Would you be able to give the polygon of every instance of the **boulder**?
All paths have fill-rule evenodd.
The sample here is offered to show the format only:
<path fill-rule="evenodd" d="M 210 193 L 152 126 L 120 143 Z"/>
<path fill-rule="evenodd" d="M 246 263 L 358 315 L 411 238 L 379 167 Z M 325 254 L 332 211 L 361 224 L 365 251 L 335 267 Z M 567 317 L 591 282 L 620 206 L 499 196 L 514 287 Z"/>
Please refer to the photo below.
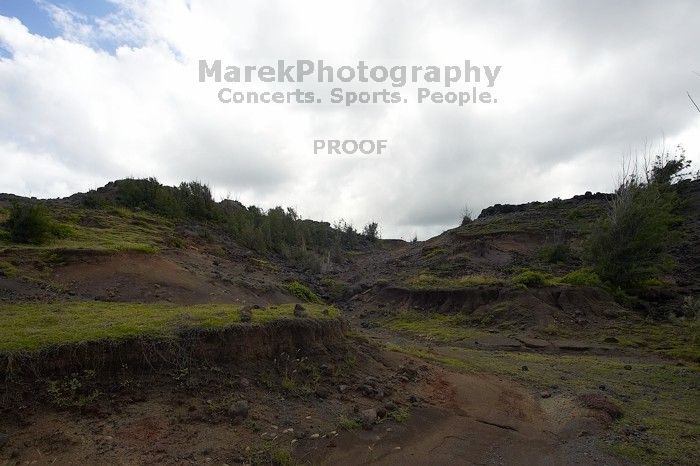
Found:
<path fill-rule="evenodd" d="M 227 411 L 228 415 L 234 418 L 239 419 L 243 419 L 247 417 L 249 412 L 249 403 L 245 400 L 238 400 L 229 406 Z"/>
<path fill-rule="evenodd" d="M 369 408 L 361 411 L 360 415 L 363 427 L 367 429 L 371 429 L 375 422 L 377 418 L 377 410 L 373 408 Z"/>
<path fill-rule="evenodd" d="M 294 316 L 300 318 L 302 318 L 307 317 L 307 313 L 305 307 L 300 304 L 296 304 L 294 308 Z"/>

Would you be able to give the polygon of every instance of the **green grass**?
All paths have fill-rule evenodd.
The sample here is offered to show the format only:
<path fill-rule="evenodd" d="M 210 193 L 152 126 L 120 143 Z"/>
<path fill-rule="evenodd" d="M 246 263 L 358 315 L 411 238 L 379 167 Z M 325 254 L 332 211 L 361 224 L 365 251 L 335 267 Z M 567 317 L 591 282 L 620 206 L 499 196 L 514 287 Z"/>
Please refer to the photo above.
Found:
<path fill-rule="evenodd" d="M 46 250 L 79 249 L 103 251 L 130 251 L 154 253 L 166 245 L 166 240 L 175 236 L 174 224 L 170 220 L 158 215 L 119 208 L 102 210 L 59 206 L 51 206 L 51 214 L 62 233 L 61 237 L 53 238 L 41 244 L 22 244 L 14 243 L 5 235 L 0 235 L 0 248 L 7 250 Z"/>
<path fill-rule="evenodd" d="M 596 337 L 602 341 L 607 337 L 616 337 L 620 346 L 635 348 L 645 351 L 660 354 L 667 357 L 682 359 L 700 364 L 700 321 L 696 320 L 688 321 L 682 321 L 675 323 L 647 321 L 634 321 L 620 322 L 616 321 L 606 327 L 595 335 L 590 335 L 591 339 Z"/>
<path fill-rule="evenodd" d="M 405 422 L 409 419 L 410 415 L 410 410 L 406 407 L 401 407 L 389 413 L 389 417 L 395 421 L 399 423 Z"/>
<path fill-rule="evenodd" d="M 137 336 L 174 337 L 179 331 L 194 328 L 208 329 L 225 327 L 240 322 L 240 306 L 227 304 L 213 304 L 182 306 L 166 304 L 107 303 L 106 302 L 81 302 L 3 305 L 0 309 L 0 352 L 29 351 L 59 345 L 106 339 L 118 339 Z M 263 323 L 281 319 L 293 318 L 293 303 L 254 310 L 251 317 L 254 323 Z M 306 306 L 310 316 L 317 318 L 334 318 L 338 316 L 336 308 L 310 304 Z M 325 315 L 323 309 L 330 309 Z"/>
<path fill-rule="evenodd" d="M 392 330 L 410 332 L 423 338 L 447 342 L 454 342 L 467 339 L 477 338 L 486 335 L 486 332 L 481 331 L 472 327 L 468 327 L 464 317 L 459 314 L 420 313 L 415 311 L 402 311 L 402 312 L 385 320 L 382 325 Z"/>
<path fill-rule="evenodd" d="M 541 271 L 528 269 L 523 269 L 508 279 L 485 275 L 468 275 L 457 278 L 443 278 L 427 272 L 407 280 L 407 284 L 411 289 L 420 290 L 454 290 L 483 285 L 515 285 L 523 287 L 540 287 L 567 284 L 581 286 L 593 286 L 602 287 L 603 283 L 595 272 L 588 268 L 580 268 L 560 277 Z"/>
<path fill-rule="evenodd" d="M 333 301 L 338 301 L 342 299 L 347 295 L 349 288 L 348 283 L 328 277 L 323 277 L 321 280 L 321 285 L 325 287 L 327 291 L 329 298 Z"/>
<path fill-rule="evenodd" d="M 12 264 L 8 262 L 4 261 L 0 261 L 0 276 L 3 276 L 10 277 L 14 276 L 18 273 L 18 269 Z"/>
<path fill-rule="evenodd" d="M 558 338 L 569 339 L 612 347 L 633 348 L 649 354 L 656 354 L 665 357 L 700 363 L 700 321 L 659 322 L 642 320 L 632 315 L 612 320 L 602 326 L 588 328 L 570 327 L 560 324 L 551 323 L 540 330 L 540 336 L 545 339 Z M 408 332 L 421 338 L 446 343 L 455 343 L 463 340 L 478 339 L 485 336 L 487 332 L 470 324 L 469 320 L 460 314 L 423 313 L 407 310 L 384 320 L 381 325 L 395 331 Z M 480 324 L 486 327 L 494 321 L 504 322 L 503 317 L 483 318 Z M 605 340 L 611 337 L 617 338 L 617 343 Z M 506 306 L 505 302 L 497 306 Z"/>
<path fill-rule="evenodd" d="M 700 366 L 693 364 L 681 367 L 666 361 L 647 360 L 632 362 L 617 357 L 556 355 L 528 352 L 485 351 L 454 347 L 432 352 L 422 347 L 409 347 L 390 344 L 387 348 L 469 373 L 493 373 L 523 382 L 538 389 L 552 390 L 572 396 L 597 391 L 611 398 L 625 413 L 613 426 L 614 435 L 607 445 L 614 452 L 646 464 L 689 464 L 700 455 L 700 398 L 697 393 L 700 382 Z M 623 436 L 621 432 L 625 426 L 647 426 L 646 435 L 639 438 Z M 606 386 L 605 392 L 598 390 L 601 383 Z M 528 366 L 528 371 L 522 371 L 522 366 Z M 631 370 L 624 370 L 629 363 Z"/>
<path fill-rule="evenodd" d="M 410 288 L 418 290 L 439 289 L 459 289 L 473 286 L 486 285 L 501 285 L 506 283 L 506 281 L 497 277 L 481 275 L 468 275 L 457 278 L 447 278 L 439 277 L 435 275 L 426 273 L 411 278 L 406 282 Z"/>
<path fill-rule="evenodd" d="M 357 430 L 362 427 L 361 422 L 357 419 L 353 418 L 349 418 L 345 416 L 342 416 L 339 422 L 339 427 L 344 430 L 349 431 Z"/>
<path fill-rule="evenodd" d="M 511 278 L 512 282 L 519 285 L 523 285 L 527 287 L 534 287 L 549 286 L 555 284 L 550 275 L 543 272 L 526 269 Z"/>

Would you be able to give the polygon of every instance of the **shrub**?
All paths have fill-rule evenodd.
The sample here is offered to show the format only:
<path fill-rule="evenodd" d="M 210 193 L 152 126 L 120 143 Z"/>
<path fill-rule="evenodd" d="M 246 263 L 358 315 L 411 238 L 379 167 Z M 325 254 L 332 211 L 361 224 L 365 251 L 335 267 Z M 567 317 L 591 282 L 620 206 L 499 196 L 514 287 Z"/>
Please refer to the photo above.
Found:
<path fill-rule="evenodd" d="M 329 297 L 332 301 L 337 301 L 341 300 L 348 294 L 349 288 L 348 283 L 341 281 L 328 277 L 321 278 L 321 284 L 327 289 L 327 293 Z"/>
<path fill-rule="evenodd" d="M 582 268 L 569 273 L 558 279 L 558 282 L 568 284 L 582 286 L 602 286 L 603 284 L 600 278 L 596 272 L 589 268 Z"/>
<path fill-rule="evenodd" d="M 40 204 L 14 204 L 10 211 L 10 215 L 6 223 L 12 241 L 22 243 L 28 243 L 39 244 L 48 240 L 52 234 L 53 224 L 46 208 Z"/>
<path fill-rule="evenodd" d="M 389 416 L 395 421 L 399 423 L 403 423 L 403 422 L 407 421 L 410 416 L 410 411 L 405 407 L 401 407 L 389 413 Z"/>
<path fill-rule="evenodd" d="M 566 263 L 570 260 L 571 256 L 571 250 L 568 244 L 564 243 L 555 243 L 557 244 L 546 245 L 540 250 L 539 257 L 543 260 L 549 263 L 555 264 L 560 263 Z"/>
<path fill-rule="evenodd" d="M 688 318 L 695 318 L 700 316 L 700 299 L 692 296 L 685 296 L 682 307 L 683 315 Z"/>
<path fill-rule="evenodd" d="M 354 418 L 349 418 L 345 416 L 340 418 L 339 424 L 340 428 L 347 431 L 351 431 L 359 429 L 362 427 L 360 421 Z"/>
<path fill-rule="evenodd" d="M 293 295 L 302 301 L 312 303 L 321 303 L 322 301 L 314 292 L 305 285 L 297 281 L 295 281 L 287 285 L 287 290 Z"/>
<path fill-rule="evenodd" d="M 363 235 L 369 239 L 373 241 L 375 241 L 380 238 L 379 237 L 379 227 L 377 223 L 375 222 L 371 222 L 366 225 L 363 230 Z"/>
<path fill-rule="evenodd" d="M 689 176 L 682 172 L 689 167 L 690 161 L 686 161 L 683 149 L 679 147 L 679 151 L 672 155 L 664 151 L 652 161 L 645 161 L 648 168 L 644 171 L 645 182 L 633 167 L 622 175 L 620 184 L 610 204 L 607 215 L 600 221 L 589 240 L 589 256 L 597 272 L 603 280 L 626 290 L 638 288 L 646 281 L 656 278 L 671 267 L 673 263 L 669 253 L 671 247 L 678 241 L 679 237 L 674 228 L 681 218 L 675 214 L 681 204 L 672 183 Z"/>
<path fill-rule="evenodd" d="M 542 272 L 530 270 L 524 270 L 524 271 L 513 277 L 512 280 L 515 284 L 519 284 L 528 287 L 534 287 L 545 286 L 551 284 L 550 277 L 546 274 Z"/>
<path fill-rule="evenodd" d="M 462 217 L 460 225 L 464 226 L 472 222 L 473 220 L 473 215 L 471 209 L 467 206 L 465 206 L 462 212 Z"/>
<path fill-rule="evenodd" d="M 608 215 L 600 221 L 590 239 L 589 248 L 592 263 L 602 279 L 625 289 L 635 288 L 645 281 L 656 277 L 662 272 L 668 269 L 669 259 L 668 250 L 678 237 L 672 233 L 672 226 L 678 220 L 674 213 L 678 203 L 677 194 L 655 183 L 644 185 L 631 183 L 622 186 L 611 205 Z"/>

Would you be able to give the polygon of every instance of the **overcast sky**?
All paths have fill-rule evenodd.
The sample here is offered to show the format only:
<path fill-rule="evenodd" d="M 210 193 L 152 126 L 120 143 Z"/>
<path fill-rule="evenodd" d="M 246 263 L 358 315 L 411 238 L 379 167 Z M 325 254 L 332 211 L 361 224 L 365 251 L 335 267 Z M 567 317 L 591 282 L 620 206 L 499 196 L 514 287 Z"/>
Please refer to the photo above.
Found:
<path fill-rule="evenodd" d="M 296 207 L 303 217 L 331 221 L 343 218 L 360 227 L 373 219 L 381 224 L 383 237 L 426 238 L 456 225 L 466 204 L 477 214 L 486 205 L 568 197 L 587 191 L 611 191 L 622 155 L 641 151 L 644 145 L 684 145 L 690 158 L 700 159 L 700 114 L 692 106 L 685 91 L 700 97 L 700 3 L 696 1 L 540 1 L 504 2 L 359 0 L 296 2 L 292 1 L 236 2 L 225 0 L 0 0 L 0 191 L 50 198 L 96 188 L 116 178 L 152 176 L 169 185 L 192 179 L 208 182 L 217 195 L 268 208 L 277 205 Z M 336 66 L 354 65 L 360 60 L 382 65 L 459 65 L 467 59 L 478 65 L 503 66 L 493 89 L 499 103 L 461 107 L 417 102 L 358 106 L 286 104 L 226 105 L 216 100 L 220 84 L 198 83 L 197 66 L 199 59 L 221 59 L 225 65 L 273 64 L 279 59 L 322 59 Z M 313 139 L 387 139 L 388 151 L 379 157 L 313 155 Z M 240 90 L 286 90 L 298 87 L 324 95 L 330 87 L 311 83 L 298 85 L 241 85 Z M 358 87 L 352 83 L 339 85 L 349 91 Z M 414 100 L 412 87 L 401 91 Z"/>

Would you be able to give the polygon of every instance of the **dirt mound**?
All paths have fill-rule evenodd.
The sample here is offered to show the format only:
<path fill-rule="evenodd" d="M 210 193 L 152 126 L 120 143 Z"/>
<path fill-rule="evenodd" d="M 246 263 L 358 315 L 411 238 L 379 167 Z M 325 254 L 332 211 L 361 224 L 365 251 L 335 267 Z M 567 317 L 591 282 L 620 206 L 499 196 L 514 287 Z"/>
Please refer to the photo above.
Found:
<path fill-rule="evenodd" d="M 280 282 L 268 273 L 257 272 L 239 258 L 212 257 L 195 250 L 176 251 L 155 254 L 131 253 L 102 254 L 91 251 L 62 251 L 62 263 L 53 269 L 51 280 L 74 295 L 86 299 L 129 302 L 147 302 L 166 301 L 180 304 L 254 302 L 267 305 L 284 303 L 296 300 L 279 286 Z"/>

